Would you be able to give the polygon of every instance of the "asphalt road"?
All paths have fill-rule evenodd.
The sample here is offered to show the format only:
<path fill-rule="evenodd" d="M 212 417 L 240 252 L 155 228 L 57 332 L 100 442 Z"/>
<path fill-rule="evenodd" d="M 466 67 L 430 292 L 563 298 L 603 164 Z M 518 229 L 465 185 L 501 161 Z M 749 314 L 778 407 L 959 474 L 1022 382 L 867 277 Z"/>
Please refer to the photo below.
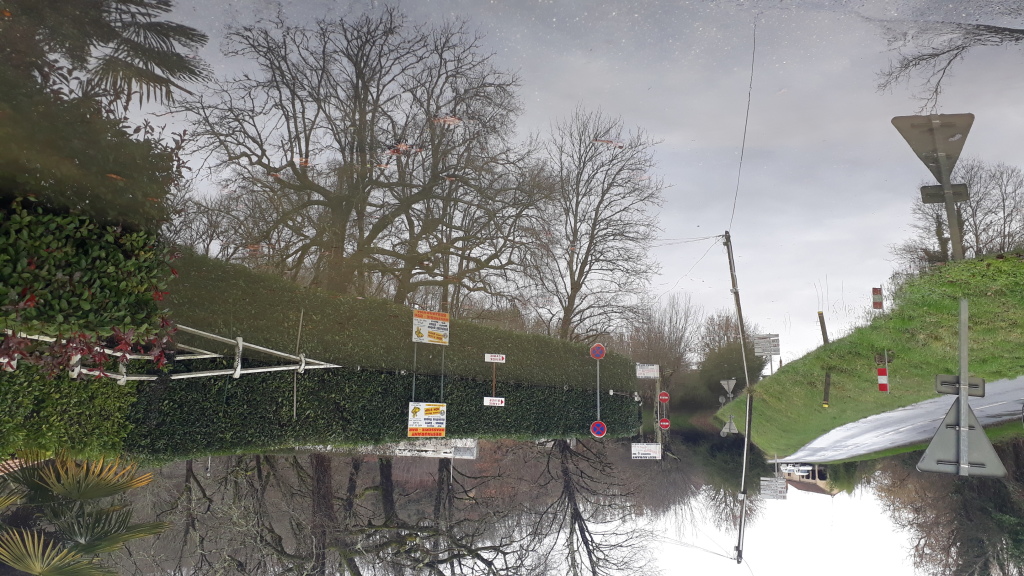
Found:
<path fill-rule="evenodd" d="M 793 463 L 824 463 L 848 459 L 888 449 L 927 442 L 931 439 L 956 396 L 942 395 L 935 398 L 896 410 L 868 417 L 833 430 L 809 443 L 793 454 L 777 461 Z M 1013 421 L 1021 421 L 1024 402 L 1024 376 L 986 383 L 986 397 L 970 397 L 969 404 L 983 427 Z"/>

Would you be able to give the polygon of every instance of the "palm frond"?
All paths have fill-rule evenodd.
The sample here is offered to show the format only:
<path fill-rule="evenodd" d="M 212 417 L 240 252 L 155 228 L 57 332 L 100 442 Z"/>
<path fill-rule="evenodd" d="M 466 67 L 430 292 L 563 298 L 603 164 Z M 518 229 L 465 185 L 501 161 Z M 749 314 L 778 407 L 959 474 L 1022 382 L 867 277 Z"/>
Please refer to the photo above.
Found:
<path fill-rule="evenodd" d="M 56 542 L 47 542 L 41 533 L 20 529 L 13 529 L 0 532 L 0 561 L 20 571 L 39 576 L 96 576 L 110 574 L 92 560 L 83 559 L 82 555 L 62 548 Z"/>
<path fill-rule="evenodd" d="M 128 490 L 146 485 L 154 478 L 150 473 L 136 476 L 137 464 L 130 464 L 121 469 L 119 458 L 109 463 L 104 459 L 89 462 L 79 463 L 71 458 L 59 458 L 49 467 L 40 469 L 40 482 L 55 495 L 74 500 L 88 500 L 112 496 Z"/>
<path fill-rule="evenodd" d="M 0 479 L 0 510 L 18 502 L 27 494 L 27 490 L 18 486 L 14 483 L 5 479 Z"/>

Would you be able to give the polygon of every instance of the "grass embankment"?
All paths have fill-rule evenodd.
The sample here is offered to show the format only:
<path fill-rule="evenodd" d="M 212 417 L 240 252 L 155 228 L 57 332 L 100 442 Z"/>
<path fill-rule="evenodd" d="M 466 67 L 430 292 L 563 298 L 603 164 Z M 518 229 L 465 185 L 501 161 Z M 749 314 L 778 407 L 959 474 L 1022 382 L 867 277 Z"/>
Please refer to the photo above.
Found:
<path fill-rule="evenodd" d="M 753 440 L 766 454 L 788 455 L 829 430 L 860 419 L 935 397 L 935 374 L 958 374 L 958 303 L 961 296 L 969 300 L 969 374 L 991 381 L 1024 375 L 1024 262 L 1016 255 L 1003 258 L 987 258 L 949 264 L 908 282 L 897 294 L 891 312 L 876 317 L 871 323 L 787 365 L 755 386 Z M 890 394 L 878 393 L 875 356 L 889 350 Z M 723 422 L 731 413 L 742 429 L 745 398 L 742 394 L 716 414 Z M 822 408 L 824 373 L 831 370 L 830 407 Z"/>
<path fill-rule="evenodd" d="M 169 306 L 175 322 L 227 337 L 243 336 L 247 342 L 286 352 L 295 352 L 301 310 L 304 310 L 300 348 L 306 357 L 352 368 L 413 371 L 412 312 L 409 308 L 378 299 L 362 299 L 302 288 L 275 276 L 256 273 L 244 267 L 196 256 L 187 256 L 175 262 L 180 277 L 170 284 Z M 589 357 L 588 346 L 539 335 L 513 332 L 455 319 L 451 324 L 450 346 L 420 344 L 415 351 L 417 371 L 422 374 L 440 374 L 443 350 L 445 374 L 491 381 L 492 365 L 483 361 L 486 353 L 506 354 L 506 363 L 497 365 L 498 382 L 594 389 L 597 363 Z M 631 393 L 635 388 L 635 368 L 628 358 L 610 350 L 600 366 L 601 388 Z M 209 347 L 209 341 L 178 334 L 181 341 Z"/>

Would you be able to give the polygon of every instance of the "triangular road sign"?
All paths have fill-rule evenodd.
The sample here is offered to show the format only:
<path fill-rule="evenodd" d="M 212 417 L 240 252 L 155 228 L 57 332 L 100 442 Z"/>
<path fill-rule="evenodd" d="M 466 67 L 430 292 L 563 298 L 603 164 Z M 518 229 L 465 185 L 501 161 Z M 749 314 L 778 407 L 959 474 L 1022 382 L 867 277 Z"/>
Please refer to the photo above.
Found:
<path fill-rule="evenodd" d="M 733 434 L 738 433 L 738 429 L 735 424 L 732 416 L 730 414 L 728 422 L 725 425 L 722 430 L 722 435 L 723 437 L 728 434 Z"/>
<path fill-rule="evenodd" d="M 940 183 L 947 181 L 961 152 L 974 120 L 974 114 L 942 114 L 923 116 L 906 116 L 894 117 L 891 121 L 913 150 Z M 945 166 L 946 174 L 944 174 L 938 156 L 941 152 L 946 158 Z"/>
<path fill-rule="evenodd" d="M 959 474 L 959 435 L 958 426 L 960 398 L 957 398 L 939 426 L 923 456 L 917 465 L 919 471 L 937 472 Z M 968 433 L 968 476 L 1006 477 L 1006 470 L 969 405 L 967 409 L 969 426 Z"/>

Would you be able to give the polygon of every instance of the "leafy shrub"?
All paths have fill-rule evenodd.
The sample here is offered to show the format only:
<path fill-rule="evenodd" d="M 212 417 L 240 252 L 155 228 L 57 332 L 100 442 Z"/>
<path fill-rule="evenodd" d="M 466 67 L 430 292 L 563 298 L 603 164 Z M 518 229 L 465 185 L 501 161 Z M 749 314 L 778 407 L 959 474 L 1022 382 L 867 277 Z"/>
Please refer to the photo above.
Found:
<path fill-rule="evenodd" d="M 237 380 L 224 376 L 177 380 L 164 379 L 138 384 L 138 400 L 131 410 L 132 430 L 125 443 L 127 452 L 150 457 L 185 457 L 203 453 L 256 451 L 306 445 L 347 445 L 390 442 L 406 439 L 407 411 L 412 394 L 412 374 L 366 370 L 331 369 L 310 371 L 298 377 L 297 419 L 292 418 L 292 372 L 274 372 L 246 375 Z M 540 438 L 588 435 L 589 426 L 595 418 L 595 391 L 498 383 L 498 395 L 506 398 L 506 407 L 483 407 L 483 396 L 491 396 L 491 382 L 449 377 L 445 379 L 444 401 L 448 404 L 447 436 L 476 438 L 521 437 Z M 640 425 L 639 407 L 631 396 L 605 394 L 601 399 L 601 416 L 612 436 L 632 435 Z M 440 401 L 440 377 L 418 376 L 416 382 L 416 401 Z M 193 370 L 228 367 L 231 362 L 221 361 L 194 361 Z"/>

